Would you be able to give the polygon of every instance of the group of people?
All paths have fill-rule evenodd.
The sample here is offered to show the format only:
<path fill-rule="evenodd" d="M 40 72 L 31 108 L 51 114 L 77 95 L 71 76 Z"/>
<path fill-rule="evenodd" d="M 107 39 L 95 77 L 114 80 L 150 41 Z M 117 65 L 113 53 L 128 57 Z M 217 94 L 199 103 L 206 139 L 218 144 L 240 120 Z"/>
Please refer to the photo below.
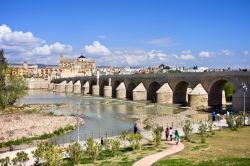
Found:
<path fill-rule="evenodd" d="M 176 143 L 177 146 L 180 140 L 180 136 L 178 132 L 178 130 L 173 131 L 173 128 L 172 127 L 168 128 L 168 126 L 165 131 L 166 141 L 170 140 L 168 139 L 169 137 L 171 142 L 173 139 L 173 135 L 174 135 Z"/>
<path fill-rule="evenodd" d="M 173 131 L 173 128 L 172 127 L 168 128 L 168 126 L 165 131 L 166 141 L 171 140 L 169 141 L 173 141 L 173 135 L 175 138 L 176 144 L 177 146 L 180 140 L 180 136 L 177 130 Z M 138 128 L 136 123 L 135 122 L 134 129 L 134 134 L 137 134 L 138 132 Z M 168 139 L 169 138 L 171 139 Z"/>

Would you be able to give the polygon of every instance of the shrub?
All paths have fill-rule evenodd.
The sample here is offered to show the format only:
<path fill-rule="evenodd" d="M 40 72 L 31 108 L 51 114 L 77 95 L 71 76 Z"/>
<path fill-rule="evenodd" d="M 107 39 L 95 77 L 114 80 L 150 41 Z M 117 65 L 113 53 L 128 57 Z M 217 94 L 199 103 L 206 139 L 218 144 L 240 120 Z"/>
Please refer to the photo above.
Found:
<path fill-rule="evenodd" d="M 140 148 L 140 142 L 142 139 L 142 135 L 141 134 L 137 134 L 129 133 L 127 136 L 127 140 L 129 141 L 130 145 L 131 146 L 133 150 Z"/>
<path fill-rule="evenodd" d="M 124 147 L 126 147 L 127 136 L 130 132 L 125 130 L 121 132 L 120 137 L 119 137 Z"/>
<path fill-rule="evenodd" d="M 236 128 L 243 127 L 244 125 L 244 115 L 241 111 L 235 118 L 235 122 Z"/>
<path fill-rule="evenodd" d="M 214 135 L 215 133 L 213 129 L 213 128 L 215 125 L 214 126 L 213 121 L 209 121 L 211 122 L 208 122 L 208 130 L 210 135 Z"/>
<path fill-rule="evenodd" d="M 105 142 L 105 147 L 106 155 L 113 156 L 114 156 L 119 152 L 121 143 L 120 144 L 120 140 L 116 139 L 106 139 Z"/>
<path fill-rule="evenodd" d="M 199 131 L 199 133 L 201 137 L 201 143 L 205 143 L 205 132 L 206 134 L 208 127 L 207 128 L 207 124 L 203 123 L 200 123 L 200 125 L 198 129 Z"/>
<path fill-rule="evenodd" d="M 46 161 L 47 164 L 51 166 L 55 166 L 62 165 L 63 160 L 62 155 L 62 151 L 63 153 L 62 149 L 61 149 L 58 147 L 51 145 L 48 147 L 49 148 L 45 150 L 43 154 L 43 160 Z"/>
<path fill-rule="evenodd" d="M 94 138 L 89 138 L 89 140 L 88 138 L 85 146 L 86 146 L 87 153 L 90 159 L 93 160 L 98 157 L 101 151 L 101 149 L 102 149 L 100 144 L 96 143 L 93 139 Z"/>
<path fill-rule="evenodd" d="M 18 165 L 16 164 L 21 165 L 25 165 L 25 162 L 29 160 L 28 155 L 28 154 L 23 151 L 17 153 L 15 158 L 13 159 L 12 160 L 12 164 L 14 165 Z"/>
<path fill-rule="evenodd" d="M 143 126 L 144 130 L 148 130 L 147 131 L 151 129 L 152 127 L 152 125 L 149 119 L 150 118 L 146 118 L 143 122 Z"/>
<path fill-rule="evenodd" d="M 235 120 L 233 115 L 226 115 L 226 119 L 225 117 L 228 127 L 232 130 L 236 130 Z"/>
<path fill-rule="evenodd" d="M 42 144 L 41 142 L 33 152 L 32 150 L 33 157 L 36 158 L 36 163 L 39 163 L 44 157 L 45 152 L 49 150 L 52 146 L 53 145 L 51 145 L 47 142 L 42 142 Z"/>
<path fill-rule="evenodd" d="M 191 121 L 190 120 L 186 120 L 184 126 L 183 127 L 183 131 L 185 135 L 184 138 L 185 140 L 190 141 L 190 135 L 191 135 L 193 130 Z"/>
<path fill-rule="evenodd" d="M 5 157 L 5 158 L 0 159 L 0 165 L 2 166 L 6 166 L 10 165 L 10 158 L 9 157 Z"/>
<path fill-rule="evenodd" d="M 154 143 L 156 147 L 160 145 L 161 141 L 162 131 L 163 133 L 163 127 L 158 127 L 160 126 L 156 127 L 153 131 L 153 137 Z"/>
<path fill-rule="evenodd" d="M 74 164 L 78 164 L 83 155 L 83 150 L 80 144 L 76 142 L 70 145 L 69 146 L 69 154 L 71 158 L 71 160 L 72 160 Z"/>

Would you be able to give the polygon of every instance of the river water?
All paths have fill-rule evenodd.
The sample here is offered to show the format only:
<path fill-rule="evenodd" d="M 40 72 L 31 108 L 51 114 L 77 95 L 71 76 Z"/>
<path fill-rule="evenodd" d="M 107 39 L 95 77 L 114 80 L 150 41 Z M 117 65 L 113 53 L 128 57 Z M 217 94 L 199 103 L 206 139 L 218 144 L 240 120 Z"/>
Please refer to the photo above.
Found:
<path fill-rule="evenodd" d="M 99 138 L 101 137 L 118 135 L 122 130 L 132 129 L 135 121 L 135 119 L 131 119 L 126 116 L 129 115 L 155 115 L 155 114 L 159 115 L 174 114 L 187 109 L 181 109 L 178 105 L 170 104 L 171 105 L 165 104 L 157 104 L 146 102 L 136 102 L 124 100 L 110 99 L 99 97 L 77 95 L 71 94 L 57 93 L 49 91 L 34 90 L 29 90 L 28 95 L 18 101 L 24 104 L 65 104 L 67 106 L 58 108 L 51 109 L 45 111 L 52 112 L 59 115 L 63 114 L 64 115 L 79 114 L 85 121 L 84 125 L 80 126 L 80 140 L 84 140 L 90 137 Z M 77 130 L 75 130 L 50 140 L 54 143 L 59 144 L 66 143 L 77 140 Z"/>

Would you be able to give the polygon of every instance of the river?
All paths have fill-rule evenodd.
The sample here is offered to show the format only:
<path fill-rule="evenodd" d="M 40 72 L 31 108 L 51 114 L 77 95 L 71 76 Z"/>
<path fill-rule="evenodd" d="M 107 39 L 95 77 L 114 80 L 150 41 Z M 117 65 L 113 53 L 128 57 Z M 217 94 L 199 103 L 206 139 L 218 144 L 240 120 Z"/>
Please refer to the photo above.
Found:
<path fill-rule="evenodd" d="M 171 114 L 179 112 L 186 109 L 180 109 L 178 105 L 170 104 L 161 104 L 161 105 L 148 102 L 135 102 L 127 100 L 107 99 L 107 98 L 88 96 L 78 95 L 61 93 L 57 93 L 49 91 L 41 90 L 30 90 L 27 95 L 18 102 L 25 104 L 66 104 L 66 107 L 50 109 L 45 111 L 52 112 L 58 115 L 69 115 L 73 113 L 76 113 L 81 115 L 85 122 L 84 125 L 80 126 L 80 140 L 84 140 L 87 138 L 92 137 L 97 138 L 101 137 L 118 135 L 121 131 L 126 130 L 132 129 L 135 121 L 135 119 L 131 119 L 126 116 L 135 114 L 142 115 L 146 114 L 151 115 L 160 115 Z M 77 130 L 73 131 L 58 137 L 52 139 L 53 143 L 59 144 L 66 143 L 77 140 Z"/>

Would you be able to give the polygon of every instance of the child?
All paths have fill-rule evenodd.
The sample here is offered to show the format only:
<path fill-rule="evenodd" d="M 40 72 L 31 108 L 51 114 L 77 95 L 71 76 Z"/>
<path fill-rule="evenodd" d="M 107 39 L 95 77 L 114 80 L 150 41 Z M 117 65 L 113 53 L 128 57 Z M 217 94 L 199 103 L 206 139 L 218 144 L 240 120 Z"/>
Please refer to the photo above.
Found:
<path fill-rule="evenodd" d="M 178 145 L 180 137 L 178 131 L 176 129 L 175 132 L 176 145 Z"/>

